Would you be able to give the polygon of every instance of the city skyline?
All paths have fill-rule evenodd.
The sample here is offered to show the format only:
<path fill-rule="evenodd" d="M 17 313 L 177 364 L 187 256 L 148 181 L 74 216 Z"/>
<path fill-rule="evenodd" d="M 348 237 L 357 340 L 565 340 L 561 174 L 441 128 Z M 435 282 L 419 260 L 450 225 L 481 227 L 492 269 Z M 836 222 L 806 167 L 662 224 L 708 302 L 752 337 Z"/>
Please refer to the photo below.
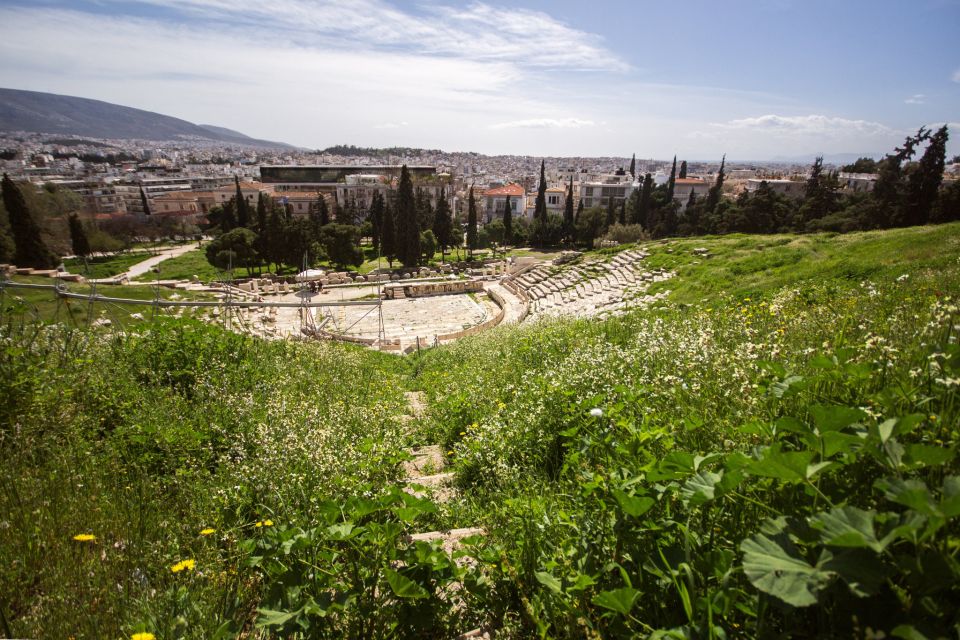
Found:
<path fill-rule="evenodd" d="M 106 0 L 95 2 L 8 2 L 0 10 L 7 37 L 0 44 L 0 86 L 88 97 L 238 130 L 250 136 L 318 148 L 339 144 L 416 147 L 495 154 L 606 156 L 637 152 L 638 156 L 706 158 L 724 153 L 733 159 L 774 159 L 816 154 L 885 153 L 920 126 L 949 123 L 956 132 L 960 110 L 960 51 L 950 43 L 960 21 L 960 3 L 949 1 L 861 3 L 735 3 L 721 7 L 695 1 L 682 7 L 607 3 L 600 9 L 570 2 L 522 2 L 509 9 L 486 3 L 407 3 L 366 0 L 349 4 L 282 0 L 263 7 L 251 1 L 175 0 L 168 2 Z M 960 151 L 955 139 L 949 153 Z"/>

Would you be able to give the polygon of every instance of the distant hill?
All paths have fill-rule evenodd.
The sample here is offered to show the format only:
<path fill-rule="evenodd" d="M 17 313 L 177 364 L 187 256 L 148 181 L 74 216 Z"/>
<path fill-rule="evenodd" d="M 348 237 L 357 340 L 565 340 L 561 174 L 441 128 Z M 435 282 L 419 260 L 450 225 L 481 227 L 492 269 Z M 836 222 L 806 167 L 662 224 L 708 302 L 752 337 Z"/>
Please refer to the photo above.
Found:
<path fill-rule="evenodd" d="M 239 132 L 211 125 L 197 125 L 184 120 L 156 113 L 91 99 L 40 92 L 0 88 L 0 131 L 22 131 L 114 139 L 137 139 L 163 141 L 201 139 L 248 146 L 278 148 L 295 148 L 288 144 L 251 138 Z"/>

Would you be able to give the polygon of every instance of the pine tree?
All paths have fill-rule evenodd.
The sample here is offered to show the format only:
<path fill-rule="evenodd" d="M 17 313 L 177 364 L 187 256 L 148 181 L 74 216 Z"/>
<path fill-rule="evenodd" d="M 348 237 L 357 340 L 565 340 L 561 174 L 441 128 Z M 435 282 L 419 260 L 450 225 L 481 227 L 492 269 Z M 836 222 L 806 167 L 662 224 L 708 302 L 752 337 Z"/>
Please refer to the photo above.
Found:
<path fill-rule="evenodd" d="M 471 186 L 468 193 L 467 247 L 469 255 L 472 255 L 473 250 L 477 249 L 478 241 L 477 213 L 473 190 L 473 186 Z"/>
<path fill-rule="evenodd" d="M 235 194 L 236 204 L 236 210 L 237 226 L 246 228 L 250 221 L 248 206 L 245 198 L 244 197 L 240 186 L 239 177 L 235 175 L 236 196 Z"/>
<path fill-rule="evenodd" d="M 91 252 L 89 241 L 84 227 L 77 214 L 74 213 L 69 216 L 68 221 L 72 250 L 75 256 L 82 257 L 88 256 Z"/>
<path fill-rule="evenodd" d="M 723 185 L 725 177 L 725 153 L 714 184 L 708 192 L 705 208 L 707 213 L 712 213 L 715 209 L 720 200 Z"/>
<path fill-rule="evenodd" d="M 906 201 L 904 221 L 908 225 L 919 225 L 926 224 L 930 219 L 931 213 L 936 202 L 943 176 L 946 152 L 946 144 L 949 137 L 947 125 L 943 126 L 929 137 L 929 145 L 908 178 L 906 189 Z"/>
<path fill-rule="evenodd" d="M 673 201 L 674 196 L 675 192 L 675 188 L 677 165 L 677 160 L 675 154 L 673 161 L 671 172 L 668 180 L 667 187 L 668 203 Z"/>
<path fill-rule="evenodd" d="M 435 211 L 432 229 L 437 242 L 441 249 L 441 257 L 444 258 L 447 248 L 450 247 L 453 239 L 453 226 L 449 204 L 445 195 L 445 191 L 442 187 L 440 193 Z"/>
<path fill-rule="evenodd" d="M 564 223 L 563 234 L 566 241 L 572 240 L 575 230 L 575 222 L 573 198 L 573 176 L 571 176 L 566 196 L 563 219 Z"/>
<path fill-rule="evenodd" d="M 141 184 L 139 188 L 141 203 L 143 210 L 144 215 L 148 216 L 152 214 L 151 213 L 148 199 Z"/>
<path fill-rule="evenodd" d="M 929 131 L 922 127 L 915 136 L 907 136 L 903 146 L 895 149 L 893 154 L 889 154 L 879 163 L 877 176 L 871 196 L 878 206 L 877 219 L 870 221 L 872 226 L 878 227 L 899 226 L 903 225 L 906 218 L 905 206 L 906 188 L 903 177 L 905 163 L 912 159 L 916 151 L 916 147 L 929 138 Z"/>
<path fill-rule="evenodd" d="M 636 169 L 635 152 L 632 156 L 630 164 L 629 171 L 631 175 L 635 180 L 636 176 Z"/>
<path fill-rule="evenodd" d="M 811 174 L 806 183 L 804 199 L 799 209 L 799 217 L 800 221 L 797 226 L 804 226 L 812 221 L 820 219 L 834 212 L 837 204 L 836 191 L 838 185 L 835 177 L 830 174 L 824 175 L 823 170 L 823 158 L 820 156 L 815 159 L 811 169 Z"/>
<path fill-rule="evenodd" d="M 512 244 L 513 232 L 512 213 L 512 206 L 511 197 L 508 193 L 506 197 L 503 217 L 504 235 L 504 239 L 503 243 L 506 245 Z"/>
<path fill-rule="evenodd" d="M 2 199 L 6 210 L 15 246 L 14 261 L 17 266 L 41 269 L 50 269 L 55 267 L 57 262 L 56 258 L 47 247 L 42 237 L 40 228 L 36 222 L 18 186 L 4 173 L 2 181 Z"/>
<path fill-rule="evenodd" d="M 687 179 L 687 161 L 681 161 L 680 169 L 678 177 L 680 179 Z"/>
<path fill-rule="evenodd" d="M 546 206 L 545 193 L 547 186 L 545 176 L 545 167 L 543 159 L 541 163 L 540 179 L 535 206 L 534 219 L 546 224 L 547 216 L 547 210 Z"/>
<path fill-rule="evenodd" d="M 397 256 L 405 268 L 418 266 L 421 257 L 420 244 L 420 232 L 415 197 L 411 177 L 406 165 L 402 165 L 397 197 L 396 218 L 397 246 Z"/>

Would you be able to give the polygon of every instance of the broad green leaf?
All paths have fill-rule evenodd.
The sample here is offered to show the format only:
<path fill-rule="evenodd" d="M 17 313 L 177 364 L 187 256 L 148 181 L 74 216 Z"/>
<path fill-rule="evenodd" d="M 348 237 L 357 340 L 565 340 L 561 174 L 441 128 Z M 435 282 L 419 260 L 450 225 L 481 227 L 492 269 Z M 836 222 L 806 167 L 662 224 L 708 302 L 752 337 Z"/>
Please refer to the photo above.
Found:
<path fill-rule="evenodd" d="M 298 610 L 291 612 L 278 611 L 266 609 L 258 609 L 259 616 L 256 622 L 258 626 L 274 626 L 278 627 L 284 625 L 291 620 L 298 617 L 302 610 Z"/>
<path fill-rule="evenodd" d="M 806 481 L 809 464 L 816 455 L 814 451 L 788 452 L 781 451 L 778 443 L 767 449 L 761 459 L 753 462 L 748 468 L 749 472 L 755 475 L 777 479 L 795 483 Z"/>
<path fill-rule="evenodd" d="M 775 397 L 780 398 L 795 392 L 802 388 L 803 376 L 791 375 L 783 379 L 772 384 L 770 388 L 771 392 Z"/>
<path fill-rule="evenodd" d="M 681 489 L 681 494 L 682 498 L 688 507 L 695 507 L 706 503 L 714 499 L 718 483 L 723 479 L 723 469 L 718 473 L 707 471 L 701 471 L 689 478 Z"/>
<path fill-rule="evenodd" d="M 627 494 L 621 491 L 615 490 L 613 494 L 624 513 L 633 517 L 639 517 L 648 511 L 654 506 L 655 502 L 654 498 L 633 496 Z"/>
<path fill-rule="evenodd" d="M 955 517 L 960 515 L 960 476 L 949 476 L 944 479 L 941 494 L 940 511 L 947 517 Z"/>
<path fill-rule="evenodd" d="M 816 514 L 810 520 L 810 525 L 821 532 L 821 541 L 826 545 L 839 547 L 862 548 L 868 548 L 878 553 L 882 551 L 885 546 L 877 537 L 874 524 L 875 511 L 869 511 L 850 506 L 832 509 L 828 512 Z"/>
<path fill-rule="evenodd" d="M 949 448 L 940 446 L 919 444 L 906 444 L 905 462 L 909 465 L 914 466 L 936 466 L 944 464 L 950 461 L 954 456 L 954 451 Z"/>
<path fill-rule="evenodd" d="M 817 595 L 833 578 L 832 574 L 810 564 L 803 559 L 785 549 L 777 542 L 762 534 L 758 534 L 741 542 L 740 548 L 743 554 L 743 566 L 746 576 L 756 588 L 789 604 L 798 607 L 810 606 L 817 602 Z"/>
<path fill-rule="evenodd" d="M 629 587 L 624 587 L 614 590 L 601 592 L 592 599 L 593 604 L 613 611 L 628 616 L 640 592 L 636 589 Z"/>
<path fill-rule="evenodd" d="M 875 487 L 884 492 L 884 496 L 891 501 L 908 507 L 924 515 L 931 516 L 941 515 L 928 488 L 922 481 L 914 479 L 905 480 L 898 478 L 887 477 L 874 482 Z"/>
<path fill-rule="evenodd" d="M 860 449 L 863 445 L 864 440 L 860 436 L 842 432 L 828 432 L 822 435 L 822 439 L 824 450 L 824 456 L 828 458 L 840 453 L 851 453 Z"/>
<path fill-rule="evenodd" d="M 930 638 L 912 625 L 907 624 L 903 624 L 896 627 L 892 630 L 891 635 L 902 640 L 930 640 Z"/>
<path fill-rule="evenodd" d="M 548 588 L 555 593 L 559 594 L 563 592 L 562 583 L 555 577 L 551 573 L 539 571 L 534 574 L 537 581 Z"/>
<path fill-rule="evenodd" d="M 824 570 L 832 572 L 845 582 L 852 593 L 859 597 L 871 596 L 877 593 L 890 573 L 890 569 L 883 563 L 881 557 L 866 549 L 848 549 L 836 552 L 824 548 L 818 561 L 818 567 Z"/>
<path fill-rule="evenodd" d="M 330 538 L 334 540 L 346 540 L 352 538 L 360 532 L 354 528 L 355 527 L 353 523 L 349 521 L 333 525 L 327 527 L 326 530 Z"/>
<path fill-rule="evenodd" d="M 391 589 L 395 595 L 401 598 L 423 599 L 429 597 L 429 593 L 420 585 L 395 571 L 388 568 L 384 570 L 386 579 Z"/>
<path fill-rule="evenodd" d="M 841 430 L 855 423 L 864 418 L 866 414 L 861 410 L 857 408 L 837 405 L 813 405 L 810 409 L 816 428 L 821 435 L 827 432 Z"/>
<path fill-rule="evenodd" d="M 807 466 L 806 473 L 806 478 L 809 480 L 816 476 L 818 474 L 825 469 L 833 465 L 834 463 L 830 461 L 822 461 L 818 463 L 813 463 Z"/>

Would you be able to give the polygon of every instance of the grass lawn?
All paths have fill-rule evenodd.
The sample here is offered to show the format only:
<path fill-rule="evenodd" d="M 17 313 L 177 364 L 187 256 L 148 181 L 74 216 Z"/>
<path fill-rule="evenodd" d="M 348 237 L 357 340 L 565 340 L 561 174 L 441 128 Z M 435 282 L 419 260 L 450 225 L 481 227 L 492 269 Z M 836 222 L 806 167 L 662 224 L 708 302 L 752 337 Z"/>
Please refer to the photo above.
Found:
<path fill-rule="evenodd" d="M 195 275 L 199 277 L 201 281 L 208 282 L 227 278 L 226 274 L 213 266 L 207 261 L 204 248 L 200 248 L 162 262 L 157 267 L 159 273 L 152 271 L 137 277 L 135 281 L 146 281 L 175 279 L 190 280 Z M 241 268 L 233 271 L 235 276 L 245 275 L 245 270 Z"/>
<path fill-rule="evenodd" d="M 0 316 L 20 316 L 45 322 L 61 322 L 82 324 L 86 322 L 89 311 L 88 303 L 82 300 L 62 299 L 58 300 L 50 289 L 33 289 L 9 288 L 4 290 L 0 306 Z M 200 300 L 213 300 L 212 295 L 202 293 L 178 291 L 162 287 L 157 288 L 145 285 L 101 285 L 95 288 L 97 294 L 110 297 L 151 300 L 158 296 L 163 299 L 169 299 L 174 296 Z M 149 305 L 119 305 L 111 303 L 95 303 L 94 317 L 102 316 L 123 318 L 133 313 L 142 313 L 146 316 L 152 309 Z M 54 284 L 55 280 L 46 277 L 14 276 L 11 282 L 47 285 Z M 68 289 L 71 293 L 89 294 L 95 289 L 92 285 L 69 283 Z M 188 310 L 184 312 L 189 315 L 192 311 Z"/>
<path fill-rule="evenodd" d="M 152 254 L 145 251 L 134 252 L 103 256 L 87 257 L 86 266 L 80 258 L 71 258 L 64 260 L 64 265 L 70 273 L 76 273 L 88 278 L 105 278 L 114 276 L 124 272 L 133 265 L 150 258 Z"/>
<path fill-rule="evenodd" d="M 960 245 L 960 223 L 845 234 L 773 235 L 735 235 L 674 239 L 637 244 L 651 254 L 643 264 L 676 271 L 676 278 L 651 285 L 650 294 L 670 289 L 672 302 L 712 304 L 725 295 L 731 295 L 736 299 L 758 295 L 803 281 L 824 281 L 836 279 L 858 282 L 868 279 L 897 278 L 908 264 L 911 270 L 924 269 L 938 270 L 956 264 L 956 255 Z M 694 256 L 693 248 L 707 248 L 711 255 L 706 258 Z"/>

